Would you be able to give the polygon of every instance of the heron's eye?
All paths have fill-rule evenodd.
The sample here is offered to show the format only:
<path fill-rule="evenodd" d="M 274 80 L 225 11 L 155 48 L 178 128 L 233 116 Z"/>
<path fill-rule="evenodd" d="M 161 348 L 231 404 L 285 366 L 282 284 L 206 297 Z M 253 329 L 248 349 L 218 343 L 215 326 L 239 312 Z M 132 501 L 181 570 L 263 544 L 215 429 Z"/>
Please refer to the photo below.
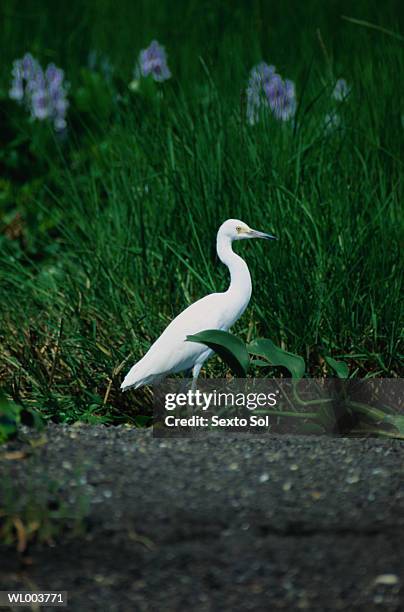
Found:
<path fill-rule="evenodd" d="M 236 229 L 237 233 L 240 233 L 242 231 L 242 227 L 241 226 L 237 226 Z"/>

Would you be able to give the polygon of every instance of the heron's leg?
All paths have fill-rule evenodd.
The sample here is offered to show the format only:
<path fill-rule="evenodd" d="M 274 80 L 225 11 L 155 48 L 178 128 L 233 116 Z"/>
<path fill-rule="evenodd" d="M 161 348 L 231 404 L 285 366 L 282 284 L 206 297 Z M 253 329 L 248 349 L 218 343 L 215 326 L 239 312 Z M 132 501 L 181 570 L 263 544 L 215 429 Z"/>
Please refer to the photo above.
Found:
<path fill-rule="evenodd" d="M 193 392 L 196 390 L 196 386 L 198 377 L 203 364 L 203 362 L 199 363 L 198 363 L 193 367 L 192 374 L 193 376 L 191 388 Z"/>

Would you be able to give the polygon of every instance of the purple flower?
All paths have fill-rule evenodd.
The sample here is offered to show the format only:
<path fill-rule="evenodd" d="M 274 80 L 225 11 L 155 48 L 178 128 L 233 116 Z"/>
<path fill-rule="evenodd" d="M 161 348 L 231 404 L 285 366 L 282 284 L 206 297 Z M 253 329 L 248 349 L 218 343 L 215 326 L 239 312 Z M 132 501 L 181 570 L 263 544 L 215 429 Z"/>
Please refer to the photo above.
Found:
<path fill-rule="evenodd" d="M 335 100 L 340 101 L 344 101 L 349 96 L 350 92 L 350 88 L 347 83 L 345 79 L 341 78 L 336 81 L 336 82 L 332 95 Z"/>
<path fill-rule="evenodd" d="M 286 121 L 292 118 L 296 111 L 296 100 L 294 83 L 290 80 L 283 80 L 279 75 L 275 74 L 264 88 L 268 101 L 269 106 L 276 118 L 281 120 Z"/>
<path fill-rule="evenodd" d="M 254 67 L 251 71 L 250 76 L 250 81 L 261 84 L 263 86 L 270 81 L 275 74 L 276 69 L 274 65 L 269 65 L 264 62 L 260 62 L 259 64 Z"/>
<path fill-rule="evenodd" d="M 67 123 L 63 116 L 56 116 L 54 120 L 54 126 L 56 131 L 60 131 L 64 130 L 67 126 Z"/>
<path fill-rule="evenodd" d="M 13 77 L 11 88 L 9 91 L 9 97 L 19 102 L 21 102 L 23 98 L 24 94 L 23 85 L 23 70 L 21 60 L 15 60 L 13 63 L 12 75 Z"/>
<path fill-rule="evenodd" d="M 21 83 L 17 81 L 13 81 L 11 89 L 9 91 L 9 97 L 12 99 L 16 100 L 17 102 L 21 102 L 23 98 L 24 94 L 22 83 Z"/>
<path fill-rule="evenodd" d="M 259 110 L 261 106 L 262 100 L 262 87 L 260 82 L 256 82 L 251 79 L 247 88 L 247 119 L 250 125 L 253 125 L 257 123 L 259 119 Z"/>
<path fill-rule="evenodd" d="M 50 91 L 57 91 L 62 85 L 64 77 L 64 73 L 62 69 L 58 68 L 52 63 L 47 66 L 45 73 L 45 77 Z"/>
<path fill-rule="evenodd" d="M 141 50 L 139 56 L 137 70 L 135 70 L 135 78 L 139 78 L 139 71 L 142 76 L 145 76 L 151 75 L 155 81 L 161 82 L 171 78 L 171 73 L 167 64 L 167 59 L 165 49 L 157 41 L 153 40 L 148 48 Z"/>
<path fill-rule="evenodd" d="M 34 119 L 43 120 L 49 117 L 51 113 L 51 107 L 49 99 L 46 91 L 39 89 L 32 94 L 31 101 L 31 114 Z"/>
<path fill-rule="evenodd" d="M 294 83 L 288 79 L 284 80 L 276 72 L 275 66 L 262 62 L 251 70 L 247 90 L 247 120 L 252 125 L 258 122 L 260 107 L 269 108 L 277 119 L 286 121 L 293 117 L 296 111 L 296 99 Z"/>
<path fill-rule="evenodd" d="M 65 117 L 68 106 L 67 93 L 64 84 L 64 72 L 53 64 L 49 64 L 44 72 L 37 60 L 36 60 L 28 53 L 20 60 L 16 60 L 13 64 L 12 75 L 13 77 L 12 86 L 9 92 L 10 97 L 20 102 L 24 102 L 30 112 L 32 119 L 36 119 L 42 121 L 46 119 L 52 120 L 56 131 L 66 128 L 66 122 Z"/>
<path fill-rule="evenodd" d="M 24 55 L 21 61 L 24 79 L 29 80 L 33 77 L 40 67 L 38 62 L 33 57 L 30 53 Z"/>
<path fill-rule="evenodd" d="M 331 112 L 326 114 L 324 118 L 324 128 L 327 133 L 330 133 L 340 128 L 342 123 L 339 114 L 334 110 Z"/>
<path fill-rule="evenodd" d="M 59 90 L 56 95 L 54 95 L 52 99 L 53 111 L 53 118 L 55 130 L 59 131 L 66 128 L 66 120 L 65 118 L 69 104 L 64 90 Z"/>
<path fill-rule="evenodd" d="M 268 65 L 263 61 L 251 69 L 246 94 L 247 92 L 247 119 L 251 126 L 257 123 L 259 119 L 259 111 L 262 105 L 266 105 L 266 100 L 264 96 L 264 87 L 268 84 L 275 73 L 275 66 Z"/>

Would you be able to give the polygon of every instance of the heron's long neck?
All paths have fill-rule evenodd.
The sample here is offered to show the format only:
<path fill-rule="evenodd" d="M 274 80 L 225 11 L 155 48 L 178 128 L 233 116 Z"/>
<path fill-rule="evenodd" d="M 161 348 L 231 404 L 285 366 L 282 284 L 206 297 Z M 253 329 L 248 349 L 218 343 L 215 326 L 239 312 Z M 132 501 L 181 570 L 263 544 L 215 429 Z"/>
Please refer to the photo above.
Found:
<path fill-rule="evenodd" d="M 252 287 L 251 278 L 248 267 L 244 260 L 233 251 L 231 241 L 227 236 L 222 236 L 218 235 L 217 240 L 217 253 L 220 260 L 228 267 L 231 278 L 230 284 L 227 293 L 238 295 L 248 303 L 251 296 Z"/>

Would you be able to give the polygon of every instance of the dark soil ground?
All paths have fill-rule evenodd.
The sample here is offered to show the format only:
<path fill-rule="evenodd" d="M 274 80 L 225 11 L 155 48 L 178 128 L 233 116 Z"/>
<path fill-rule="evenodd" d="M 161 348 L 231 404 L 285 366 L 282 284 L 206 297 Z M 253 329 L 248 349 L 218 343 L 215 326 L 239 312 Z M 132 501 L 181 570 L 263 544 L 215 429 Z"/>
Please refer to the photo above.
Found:
<path fill-rule="evenodd" d="M 33 541 L 22 555 L 10 546 L 0 546 L 0 590 L 21 589 L 69 590 L 68 611 L 149 611 L 340 610 L 404 610 L 404 494 L 403 485 L 404 445 L 393 440 L 290 436 L 233 436 L 216 433 L 201 439 L 154 439 L 151 431 L 95 426 L 53 426 L 33 444 L 16 440 L 0 450 L 0 472 L 2 483 L 0 509 L 28 521 L 21 506 L 38 505 L 42 510 L 42 525 L 48 518 L 55 529 L 52 544 Z M 81 535 L 74 537 L 72 517 L 80 515 Z"/>

